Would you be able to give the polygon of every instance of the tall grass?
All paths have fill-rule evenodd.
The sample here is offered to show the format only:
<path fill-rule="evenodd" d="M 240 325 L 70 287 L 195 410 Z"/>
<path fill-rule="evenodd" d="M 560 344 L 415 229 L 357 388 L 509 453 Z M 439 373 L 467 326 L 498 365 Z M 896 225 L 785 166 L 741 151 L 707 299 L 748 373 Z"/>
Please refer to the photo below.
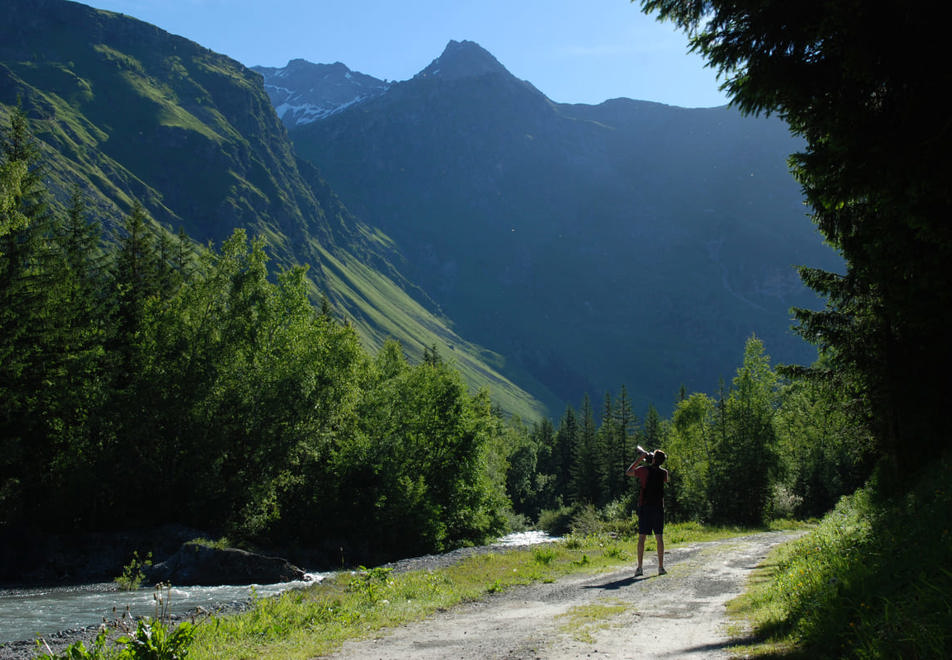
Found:
<path fill-rule="evenodd" d="M 747 594 L 731 603 L 732 613 L 751 622 L 760 645 L 751 649 L 763 654 L 819 658 L 952 658 L 952 483 L 952 465 L 947 459 L 932 466 L 912 491 L 899 497 L 882 498 L 875 482 L 842 501 L 813 531 L 795 543 L 777 548 Z"/>

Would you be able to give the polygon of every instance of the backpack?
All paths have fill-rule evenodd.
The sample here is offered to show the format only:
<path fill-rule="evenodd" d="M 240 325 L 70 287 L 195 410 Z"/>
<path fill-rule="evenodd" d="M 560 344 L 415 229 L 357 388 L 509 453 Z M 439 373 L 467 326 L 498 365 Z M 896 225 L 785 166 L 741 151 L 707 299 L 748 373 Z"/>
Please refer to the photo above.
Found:
<path fill-rule="evenodd" d="M 654 505 L 663 508 L 663 498 L 664 476 L 662 469 L 651 465 L 647 466 L 649 472 L 642 496 L 642 501 L 643 505 Z"/>

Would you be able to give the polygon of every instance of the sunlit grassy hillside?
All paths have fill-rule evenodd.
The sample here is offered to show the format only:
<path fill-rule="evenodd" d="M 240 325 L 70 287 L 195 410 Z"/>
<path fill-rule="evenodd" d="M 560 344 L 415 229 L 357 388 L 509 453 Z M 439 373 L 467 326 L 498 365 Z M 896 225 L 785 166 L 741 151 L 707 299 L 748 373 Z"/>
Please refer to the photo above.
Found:
<path fill-rule="evenodd" d="M 533 419 L 545 411 L 536 398 L 500 374 L 503 359 L 456 335 L 450 321 L 422 290 L 405 278 L 398 267 L 402 259 L 391 241 L 353 216 L 311 166 L 299 161 L 263 89 L 261 77 L 233 60 L 135 19 L 70 2 L 11 0 L 4 5 L 5 19 L 0 26 L 0 122 L 7 127 L 11 108 L 22 107 L 42 150 L 48 186 L 56 204 L 62 204 L 75 184 L 87 198 L 90 211 L 112 237 L 137 199 L 158 225 L 173 233 L 182 228 L 199 243 L 220 243 L 238 226 L 266 239 L 276 269 L 308 263 L 316 304 L 326 295 L 340 315 L 348 317 L 373 350 L 388 336 L 400 340 L 411 360 L 420 359 L 423 346 L 432 347 L 455 362 L 472 389 L 488 386 L 495 401 L 507 412 Z"/>

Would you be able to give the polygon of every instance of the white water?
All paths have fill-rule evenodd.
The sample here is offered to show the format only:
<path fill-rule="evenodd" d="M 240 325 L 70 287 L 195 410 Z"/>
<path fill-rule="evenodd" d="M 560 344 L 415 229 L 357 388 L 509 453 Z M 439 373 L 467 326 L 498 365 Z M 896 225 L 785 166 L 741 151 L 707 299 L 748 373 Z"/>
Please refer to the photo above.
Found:
<path fill-rule="evenodd" d="M 155 590 L 150 587 L 132 591 L 117 591 L 111 583 L 69 587 L 0 590 L 0 644 L 11 641 L 33 639 L 38 636 L 101 624 L 104 619 L 112 621 L 120 617 L 127 609 L 133 617 L 156 615 Z M 251 598 L 252 586 L 193 586 L 189 587 L 173 587 L 168 594 L 169 613 L 181 615 L 189 613 L 200 607 L 210 611 L 227 604 L 247 602 Z M 330 573 L 308 574 L 312 582 L 290 582 L 254 586 L 255 594 L 263 597 L 276 595 L 293 588 L 300 588 L 330 575 Z M 534 531 L 511 534 L 500 539 L 494 545 L 503 547 L 534 544 L 554 540 L 543 532 Z"/>
<path fill-rule="evenodd" d="M 524 545 L 532 545 L 552 541 L 556 541 L 560 539 L 549 536 L 546 532 L 540 531 L 528 531 L 524 532 L 519 532 L 510 534 L 501 538 L 493 545 L 505 547 Z"/>
<path fill-rule="evenodd" d="M 56 632 L 100 624 L 105 619 L 112 621 L 122 616 L 127 609 L 133 617 L 157 615 L 156 591 L 150 587 L 132 591 L 117 591 L 111 583 L 37 589 L 0 590 L 0 642 L 32 639 L 39 635 L 48 635 Z M 168 598 L 168 613 L 183 615 L 200 607 L 210 610 L 232 603 L 249 601 L 252 590 L 251 586 L 193 586 L 189 587 L 172 587 L 170 591 L 162 591 L 162 598 Z M 270 596 L 312 583 L 300 581 L 253 586 L 257 596 Z M 319 580 L 328 574 L 313 574 L 312 579 Z"/>

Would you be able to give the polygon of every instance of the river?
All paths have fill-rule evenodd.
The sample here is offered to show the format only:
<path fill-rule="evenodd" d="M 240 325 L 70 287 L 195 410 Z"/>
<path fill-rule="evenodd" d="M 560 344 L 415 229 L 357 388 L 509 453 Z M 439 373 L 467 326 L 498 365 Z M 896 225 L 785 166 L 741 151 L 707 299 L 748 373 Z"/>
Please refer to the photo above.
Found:
<path fill-rule="evenodd" d="M 112 582 L 69 587 L 0 590 L 0 642 L 30 639 L 42 635 L 99 624 L 105 619 L 112 620 L 119 618 L 127 609 L 133 617 L 156 615 L 156 591 L 151 587 L 130 591 L 118 591 Z M 184 614 L 200 607 L 210 610 L 228 604 L 245 602 L 250 599 L 252 586 L 193 586 L 189 587 L 174 587 L 162 592 L 162 598 L 168 601 L 168 611 L 173 614 Z M 258 596 L 272 596 L 292 588 L 306 586 L 308 582 L 299 581 L 265 585 L 254 585 Z M 313 579 L 322 579 L 324 574 L 308 574 Z"/>
<path fill-rule="evenodd" d="M 127 610 L 134 617 L 156 615 L 156 592 L 151 586 L 132 591 L 118 591 L 112 582 L 79 586 L 25 589 L 0 589 L 0 643 L 33 639 L 38 636 L 101 624 L 103 619 L 115 620 Z M 209 610 L 250 600 L 252 587 L 258 596 L 272 596 L 294 588 L 302 587 L 322 579 L 332 573 L 308 573 L 309 581 L 286 582 L 276 584 L 248 586 L 210 586 L 172 587 L 167 593 L 168 611 L 173 614 L 186 614 L 200 607 Z M 553 540 L 542 532 L 522 532 L 502 537 L 494 546 L 528 545 Z"/>

